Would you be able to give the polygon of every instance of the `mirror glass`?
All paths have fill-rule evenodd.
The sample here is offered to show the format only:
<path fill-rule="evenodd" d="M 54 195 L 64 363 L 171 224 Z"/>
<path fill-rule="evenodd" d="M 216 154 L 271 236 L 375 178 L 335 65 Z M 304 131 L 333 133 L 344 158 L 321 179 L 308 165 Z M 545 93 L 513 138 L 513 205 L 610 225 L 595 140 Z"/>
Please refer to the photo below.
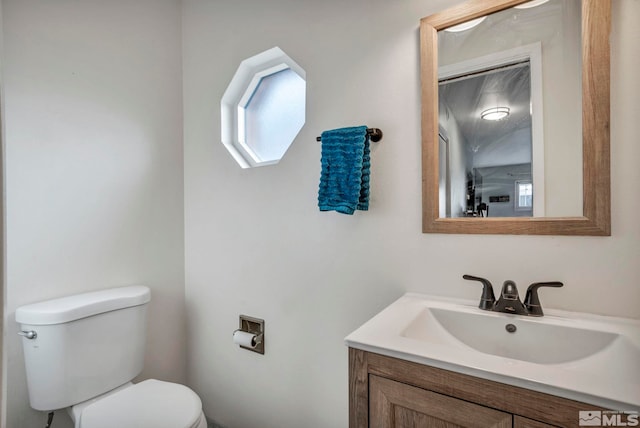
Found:
<path fill-rule="evenodd" d="M 581 5 L 580 0 L 549 0 L 528 2 L 437 31 L 438 63 L 438 184 L 439 218 L 476 217 L 577 217 L 583 214 Z"/>

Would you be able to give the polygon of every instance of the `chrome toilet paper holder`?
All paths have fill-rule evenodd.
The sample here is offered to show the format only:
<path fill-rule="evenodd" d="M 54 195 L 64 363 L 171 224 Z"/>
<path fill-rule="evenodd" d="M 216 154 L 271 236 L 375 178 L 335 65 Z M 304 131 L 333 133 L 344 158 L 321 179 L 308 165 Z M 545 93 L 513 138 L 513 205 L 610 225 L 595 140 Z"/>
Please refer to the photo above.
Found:
<path fill-rule="evenodd" d="M 241 348 L 262 354 L 264 354 L 264 324 L 265 324 L 264 320 L 252 317 L 245 315 L 239 315 L 239 328 L 235 331 L 240 331 L 248 333 L 255 335 L 255 339 L 254 339 L 256 343 L 255 347 L 248 347 L 243 345 L 239 345 Z"/>

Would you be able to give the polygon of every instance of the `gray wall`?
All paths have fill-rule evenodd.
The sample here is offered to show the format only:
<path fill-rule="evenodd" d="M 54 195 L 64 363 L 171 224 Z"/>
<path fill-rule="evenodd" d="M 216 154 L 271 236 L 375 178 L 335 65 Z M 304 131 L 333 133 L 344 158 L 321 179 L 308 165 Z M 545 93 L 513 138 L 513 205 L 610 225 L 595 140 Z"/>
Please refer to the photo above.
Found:
<path fill-rule="evenodd" d="M 482 186 L 476 186 L 476 197 L 482 197 L 482 201 L 489 206 L 488 217 L 529 217 L 533 215 L 533 209 L 524 209 L 516 210 L 516 189 L 515 191 L 516 181 L 526 180 L 531 181 L 531 163 L 526 164 L 508 165 L 492 167 L 478 168 L 475 171 L 475 177 L 481 176 Z M 491 196 L 508 196 L 510 201 L 504 202 L 491 202 Z"/>

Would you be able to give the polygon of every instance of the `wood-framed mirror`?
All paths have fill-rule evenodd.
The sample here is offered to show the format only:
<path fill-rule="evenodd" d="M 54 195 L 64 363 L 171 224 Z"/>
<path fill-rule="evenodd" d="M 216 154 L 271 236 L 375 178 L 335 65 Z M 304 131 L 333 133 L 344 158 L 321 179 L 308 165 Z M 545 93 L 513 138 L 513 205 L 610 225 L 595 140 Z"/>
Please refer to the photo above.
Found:
<path fill-rule="evenodd" d="M 519 197 L 517 184 L 514 193 L 491 197 L 491 204 L 485 192 L 485 199 L 476 196 L 472 180 L 467 181 L 469 191 L 461 191 L 468 202 L 468 212 L 458 207 L 458 213 L 451 213 L 448 193 L 443 192 L 443 185 L 447 190 L 452 185 L 443 170 L 449 161 L 442 142 L 443 136 L 439 96 L 439 77 L 438 32 L 486 16 L 491 17 L 514 7 L 529 8 L 524 4 L 545 3 L 545 1 L 511 0 L 471 0 L 420 20 L 422 105 L 422 171 L 423 233 L 563 235 L 589 235 L 610 236 L 610 53 L 609 38 L 611 23 L 611 0 L 584 0 L 577 6 L 580 14 L 581 36 L 578 42 L 581 47 L 581 101 L 582 212 L 559 216 L 542 212 L 519 217 L 498 217 L 491 215 L 501 206 L 512 205 L 522 201 L 525 210 L 539 194 L 538 201 L 544 198 L 544 192 L 531 196 L 531 184 L 520 185 L 521 197 Z M 580 115 L 578 110 L 576 121 L 567 113 L 567 123 L 578 124 Z M 553 106 L 554 98 L 544 100 L 545 108 Z M 532 128 L 538 127 L 539 138 L 542 128 L 539 120 Z M 580 71 L 575 74 L 575 81 L 580 82 Z M 530 106 L 534 105 L 535 96 L 532 92 Z M 538 159 L 550 159 L 547 152 Z M 467 167 L 466 176 L 471 177 L 470 167 Z M 547 182 L 547 189 L 556 185 Z M 534 153 L 532 165 L 537 161 Z M 515 183 L 527 183 L 525 179 Z"/>

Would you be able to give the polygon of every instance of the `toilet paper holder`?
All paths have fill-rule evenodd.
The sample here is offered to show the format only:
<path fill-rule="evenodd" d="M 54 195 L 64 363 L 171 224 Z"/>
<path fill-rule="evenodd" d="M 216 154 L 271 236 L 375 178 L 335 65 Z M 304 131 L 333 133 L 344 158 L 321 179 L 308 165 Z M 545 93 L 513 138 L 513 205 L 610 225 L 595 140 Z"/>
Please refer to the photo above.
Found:
<path fill-rule="evenodd" d="M 254 335 L 255 345 L 254 347 L 250 347 L 239 344 L 241 348 L 262 354 L 264 354 L 264 324 L 265 324 L 264 320 L 244 315 L 239 315 L 239 328 L 234 332 L 240 331 Z"/>

